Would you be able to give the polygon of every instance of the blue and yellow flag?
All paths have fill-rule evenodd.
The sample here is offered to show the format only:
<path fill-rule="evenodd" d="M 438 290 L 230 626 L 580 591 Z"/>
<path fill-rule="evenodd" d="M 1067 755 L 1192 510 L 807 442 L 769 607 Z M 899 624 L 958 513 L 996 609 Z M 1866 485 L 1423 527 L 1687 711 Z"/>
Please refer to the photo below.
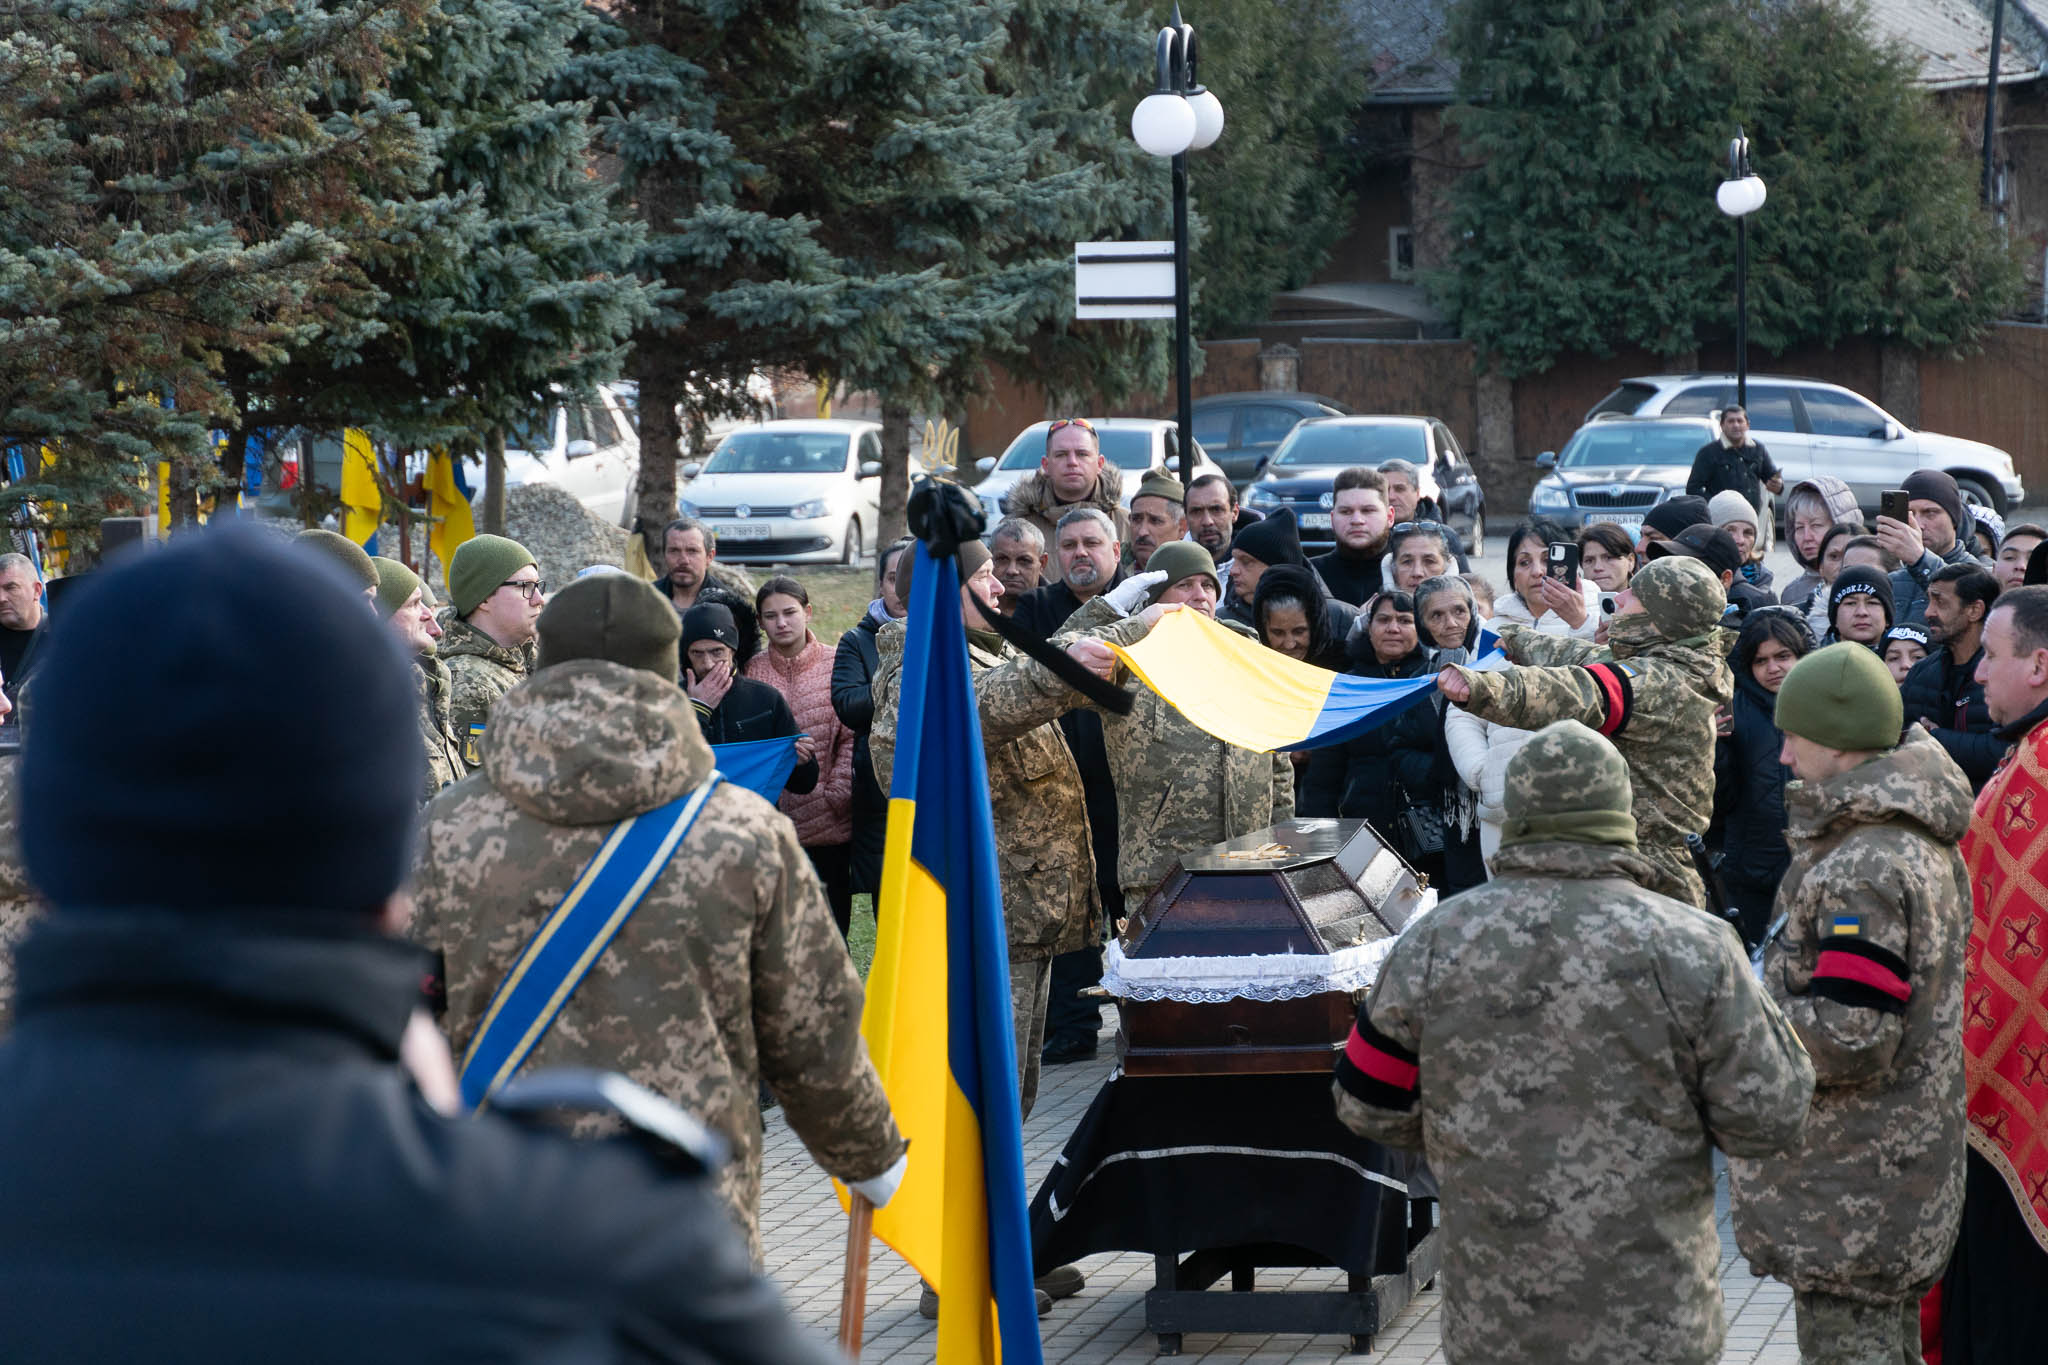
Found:
<path fill-rule="evenodd" d="M 1006 941 L 984 756 L 953 561 L 941 572 L 918 543 L 905 649 L 875 954 L 867 985 L 862 1029 L 911 1152 L 906 1179 L 892 1201 L 874 1215 L 874 1231 L 938 1289 L 940 1301 L 936 1359 L 943 1365 L 1038 1365 L 1042 1358 L 1031 1263 Z"/>
<path fill-rule="evenodd" d="M 366 431 L 349 429 L 344 432 L 339 494 L 343 509 L 343 535 L 365 548 L 373 556 L 378 553 L 376 541 L 383 514 L 383 491 L 377 475 L 377 457 L 374 444 Z"/>
<path fill-rule="evenodd" d="M 778 801 L 791 774 L 797 765 L 795 736 L 710 745 L 716 768 L 727 782 L 754 792 L 772 803 Z"/>
<path fill-rule="evenodd" d="M 428 497 L 428 510 L 431 521 L 428 536 L 430 552 L 445 566 L 451 563 L 454 551 L 476 534 L 469 498 L 462 486 L 454 460 L 445 447 L 436 446 L 430 451 L 423 480 L 423 488 Z"/>

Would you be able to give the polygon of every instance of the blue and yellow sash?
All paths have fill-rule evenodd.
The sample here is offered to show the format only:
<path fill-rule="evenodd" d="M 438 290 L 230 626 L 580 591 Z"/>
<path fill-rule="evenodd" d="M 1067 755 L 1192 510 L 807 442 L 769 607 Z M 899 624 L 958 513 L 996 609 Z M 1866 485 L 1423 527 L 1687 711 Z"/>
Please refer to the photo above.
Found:
<path fill-rule="evenodd" d="M 666 866 L 722 777 L 715 770 L 704 784 L 673 801 L 618 823 L 521 953 L 494 994 L 463 1061 L 460 1082 L 464 1104 L 478 1109 L 513 1075 L 547 1031 L 565 1003 Z"/>

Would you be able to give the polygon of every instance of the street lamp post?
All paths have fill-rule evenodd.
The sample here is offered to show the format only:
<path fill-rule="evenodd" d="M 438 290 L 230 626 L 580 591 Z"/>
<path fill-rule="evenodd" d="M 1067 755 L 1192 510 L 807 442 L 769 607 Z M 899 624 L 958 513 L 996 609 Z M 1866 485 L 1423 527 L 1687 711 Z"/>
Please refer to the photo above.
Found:
<path fill-rule="evenodd" d="M 1171 22 L 1156 35 L 1156 91 L 1140 102 L 1132 114 L 1133 139 L 1149 154 L 1170 159 L 1173 195 L 1177 412 L 1182 485 L 1192 482 L 1194 465 L 1192 426 L 1190 292 L 1187 152 L 1212 146 L 1222 133 L 1225 120 L 1222 105 L 1197 79 L 1197 44 L 1193 27 L 1183 22 L 1177 4 Z"/>
<path fill-rule="evenodd" d="M 1716 202 L 1721 212 L 1735 219 L 1737 231 L 1736 304 L 1737 312 L 1735 342 L 1737 383 L 1737 404 L 1747 408 L 1746 379 L 1747 361 L 1746 338 L 1747 307 L 1746 298 L 1746 217 L 1762 206 L 1766 197 L 1765 183 L 1753 173 L 1749 161 L 1750 142 L 1738 125 L 1737 136 L 1730 141 L 1728 154 L 1729 176 L 1717 189 Z"/>

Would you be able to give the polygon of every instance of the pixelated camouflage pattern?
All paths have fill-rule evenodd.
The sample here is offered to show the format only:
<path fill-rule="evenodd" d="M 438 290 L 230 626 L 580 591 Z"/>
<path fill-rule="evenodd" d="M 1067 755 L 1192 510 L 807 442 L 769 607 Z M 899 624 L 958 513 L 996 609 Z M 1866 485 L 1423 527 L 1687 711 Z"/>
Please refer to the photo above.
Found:
<path fill-rule="evenodd" d="M 0 755 L 0 1033 L 4 1033 L 10 1024 L 13 992 L 13 952 L 42 908 L 28 882 L 19 840 L 18 777 L 18 754 Z"/>
<path fill-rule="evenodd" d="M 1004 500 L 1007 513 L 1029 521 L 1041 531 L 1049 554 L 1056 545 L 1056 528 L 1058 520 L 1067 513 L 1081 507 L 1093 507 L 1109 516 L 1115 526 L 1118 542 L 1123 543 L 1129 540 L 1129 516 L 1122 504 L 1122 473 L 1115 464 L 1105 461 L 1092 496 L 1082 502 L 1063 504 L 1056 501 L 1049 480 L 1040 472 L 1034 472 L 1018 482 Z"/>
<path fill-rule="evenodd" d="M 1921 1365 L 1920 1301 L 1917 1296 L 1880 1304 L 1870 1303 L 1827 1294 L 1794 1291 L 1795 1331 L 1802 1365 Z"/>
<path fill-rule="evenodd" d="M 434 653 L 417 656 L 419 699 L 419 719 L 426 766 L 423 800 L 430 800 L 443 788 L 466 776 L 469 770 L 462 757 L 462 747 L 452 727 L 452 678 L 448 666 Z"/>
<path fill-rule="evenodd" d="M 1787 919 L 1763 957 L 1763 980 L 1812 1055 L 1819 1083 L 1801 1145 L 1770 1161 L 1730 1161 L 1732 1208 L 1738 1245 L 1758 1273 L 1773 1275 L 1799 1289 L 1877 1303 L 1922 1293 L 1941 1273 L 1957 1234 L 1964 1188 L 1965 1116 L 1962 1034 L 1964 959 L 1971 922 L 1969 882 L 1957 846 L 1972 816 L 1973 793 L 1965 776 L 1936 740 L 1915 728 L 1898 748 L 1820 783 L 1794 781 L 1785 788 L 1791 861 L 1775 909 Z M 1810 991 L 1819 952 L 1844 918 L 1856 919 L 1857 936 L 1906 960 L 1912 993 L 1902 1014 L 1823 999 Z"/>
<path fill-rule="evenodd" d="M 1061 729 L 1051 718 L 1026 726 L 1012 724 L 1001 711 L 991 683 L 1013 649 L 992 636 L 1000 654 L 970 638 L 968 652 L 979 704 L 1009 948 L 1012 961 L 1047 958 L 1085 946 L 1092 939 L 1101 908 L 1082 781 Z M 906 628 L 901 621 L 890 621 L 877 633 L 878 665 L 873 681 L 874 717 L 869 739 L 876 780 L 886 794 L 893 769 L 894 742 L 898 727 Z"/>
<path fill-rule="evenodd" d="M 691 832 L 525 1062 L 525 1070 L 571 1065 L 616 1070 L 696 1114 L 731 1141 L 734 1158 L 718 1175 L 720 1192 L 760 1255 L 757 1220 L 762 1156 L 759 1087 L 765 1080 L 813 1157 L 833 1176 L 855 1181 L 878 1175 L 906 1150 L 859 1032 L 863 993 L 817 878 L 787 818 L 753 793 L 725 783 L 709 798 Z M 483 744 L 483 775 L 452 787 L 425 808 L 416 872 L 414 938 L 443 955 L 447 984 L 446 1033 L 460 1060 L 501 978 L 619 820 L 674 799 L 704 781 L 713 763 L 683 691 L 650 673 L 602 660 L 575 660 L 539 672 L 500 702 Z"/>
<path fill-rule="evenodd" d="M 1556 814 L 1562 807 L 1571 812 L 1633 812 L 1633 791 L 1627 765 L 1612 742 L 1576 721 L 1548 725 L 1524 742 L 1506 767 L 1503 784 L 1503 810 L 1509 822 L 1532 815 Z"/>
<path fill-rule="evenodd" d="M 1493 723 L 1534 730 L 1561 719 L 1574 719 L 1598 731 L 1606 720 L 1606 694 L 1584 665 L 1612 661 L 1630 674 L 1633 708 L 1624 728 L 1610 737 L 1630 768 L 1641 856 L 1653 868 L 1653 889 L 1704 909 L 1707 895 L 1684 844 L 1687 834 L 1705 834 L 1711 814 L 1714 786 L 1715 712 L 1733 696 L 1733 678 L 1725 659 L 1733 638 L 1718 627 L 1681 641 L 1666 640 L 1646 614 L 1615 619 L 1605 648 L 1511 624 L 1500 631 L 1505 653 L 1519 667 L 1491 673 L 1459 668 L 1473 690 L 1465 711 Z"/>
<path fill-rule="evenodd" d="M 1727 592 L 1715 572 L 1702 561 L 1683 555 L 1669 555 L 1650 561 L 1631 578 L 1629 586 L 1659 631 L 1666 639 L 1684 639 L 1714 630 L 1722 619 L 1728 603 Z"/>
<path fill-rule="evenodd" d="M 451 606 L 437 616 L 444 632 L 435 652 L 450 674 L 449 707 L 450 728 L 460 748 L 464 775 L 478 768 L 469 740 L 472 724 L 488 725 L 492 709 L 497 700 L 534 670 L 536 646 L 531 642 L 517 650 L 505 648 L 475 626 L 455 616 Z"/>
<path fill-rule="evenodd" d="M 1122 716 L 1103 713 L 1103 730 L 1119 815 L 1119 883 L 1129 905 L 1141 904 L 1185 852 L 1260 830 L 1293 815 L 1293 768 L 1286 753 L 1263 754 L 1222 742 L 1200 729 L 1120 666 L 1115 680 L 1133 696 L 1133 710 Z M 994 713 L 1009 725 L 1037 724 L 1090 703 L 1045 666 L 1021 654 L 1009 657 L 995 676 L 981 681 L 984 717 Z M 1125 618 L 1098 596 L 1082 606 L 1053 638 L 1059 649 L 1084 636 L 1130 645 L 1143 638 L 1147 629 L 1138 617 Z M 1249 637 L 1250 629 L 1229 625 Z"/>
<path fill-rule="evenodd" d="M 1403 934 L 1366 1001 L 1371 1025 L 1418 1057 L 1420 1098 L 1407 1110 L 1369 1105 L 1335 1085 L 1339 1118 L 1361 1136 L 1425 1152 L 1442 1189 L 1444 1352 L 1454 1362 L 1709 1365 L 1719 1359 L 1724 1332 L 1711 1148 L 1763 1157 L 1797 1138 L 1814 1079 L 1794 1032 L 1759 987 L 1734 933 L 1683 904 L 1641 888 L 1649 869 L 1627 849 L 1557 841 L 1501 848 L 1492 882 L 1446 900 Z"/>

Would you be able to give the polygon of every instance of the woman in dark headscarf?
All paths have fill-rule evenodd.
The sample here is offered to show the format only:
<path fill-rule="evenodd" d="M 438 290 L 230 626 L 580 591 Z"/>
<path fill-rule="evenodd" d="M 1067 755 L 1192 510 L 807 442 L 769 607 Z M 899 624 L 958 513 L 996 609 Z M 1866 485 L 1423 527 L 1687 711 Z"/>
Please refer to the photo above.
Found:
<path fill-rule="evenodd" d="M 1347 666 L 1346 640 L 1351 624 L 1351 610 L 1342 603 L 1333 603 L 1316 572 L 1304 567 L 1282 564 L 1270 566 L 1262 576 L 1254 593 L 1253 620 L 1262 644 L 1290 657 L 1341 673 Z"/>
<path fill-rule="evenodd" d="M 1442 699 L 1434 696 L 1428 704 L 1436 716 L 1436 748 L 1432 775 L 1444 814 L 1445 842 L 1441 890 L 1448 895 L 1485 883 L 1487 876 L 1481 849 L 1477 794 L 1460 777 L 1447 740 Z M 1480 631 L 1479 615 L 1469 584 L 1458 576 L 1440 576 L 1423 581 L 1413 592 L 1419 639 L 1432 656 L 1432 667 L 1467 662 L 1476 650 Z"/>

